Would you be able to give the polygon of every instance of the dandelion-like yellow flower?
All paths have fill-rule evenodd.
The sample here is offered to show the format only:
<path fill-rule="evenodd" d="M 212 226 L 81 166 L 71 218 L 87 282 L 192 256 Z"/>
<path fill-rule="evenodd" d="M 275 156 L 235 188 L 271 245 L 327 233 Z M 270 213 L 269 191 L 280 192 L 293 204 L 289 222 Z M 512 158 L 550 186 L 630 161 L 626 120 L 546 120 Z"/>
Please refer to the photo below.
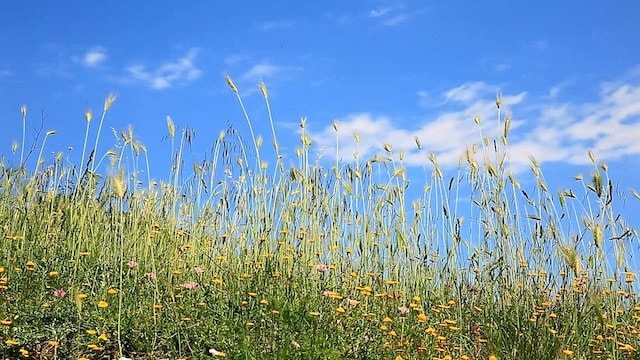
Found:
<path fill-rule="evenodd" d="M 98 306 L 99 308 L 103 308 L 103 309 L 108 307 L 109 306 L 108 302 L 104 301 L 99 301 Z"/>

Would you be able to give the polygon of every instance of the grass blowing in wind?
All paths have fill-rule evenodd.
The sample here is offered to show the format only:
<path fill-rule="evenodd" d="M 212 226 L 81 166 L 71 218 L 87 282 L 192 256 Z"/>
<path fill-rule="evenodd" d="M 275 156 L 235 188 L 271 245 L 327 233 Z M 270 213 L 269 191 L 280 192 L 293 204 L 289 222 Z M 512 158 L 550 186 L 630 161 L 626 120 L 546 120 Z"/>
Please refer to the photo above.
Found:
<path fill-rule="evenodd" d="M 192 141 L 191 129 L 180 131 L 171 118 L 166 118 L 172 154 L 169 180 L 138 179 L 140 168 L 149 173 L 146 147 L 136 140 L 132 128 L 121 132 L 115 147 L 100 155 L 98 146 L 104 119 L 116 96 L 107 96 L 94 144 L 85 165 L 91 111 L 84 114 L 87 125 L 80 165 L 71 165 L 56 157 L 47 161 L 41 150 L 32 174 L 24 171 L 24 134 L 17 167 L 4 157 L 0 165 L 0 214 L 3 234 L 0 245 L 0 353 L 11 358 L 79 359 L 119 358 L 196 359 L 214 357 L 272 359 L 621 359 L 638 357 L 640 311 L 633 255 L 638 247 L 638 232 L 616 212 L 623 201 L 640 201 L 636 191 L 628 198 L 609 177 L 608 166 L 591 153 L 592 175 L 575 177 L 575 188 L 551 192 L 538 162 L 532 158 L 527 181 L 518 180 L 510 167 L 508 140 L 511 118 L 503 115 L 501 96 L 496 98 L 498 138 L 483 135 L 479 116 L 468 120 L 478 126 L 479 141 L 462 152 L 458 167 L 449 173 L 419 137 L 413 140 L 424 157 L 423 168 L 407 167 L 404 152 L 395 150 L 393 144 L 381 142 L 379 154 L 368 158 L 356 152 L 354 162 L 340 160 L 340 145 L 336 135 L 335 162 L 312 158 L 313 140 L 302 118 L 298 146 L 289 154 L 279 146 L 265 83 L 258 83 L 267 107 L 275 158 L 271 164 L 260 156 L 262 139 L 253 132 L 252 120 L 230 75 L 224 78 L 239 102 L 255 153 L 246 150 L 239 129 L 223 129 L 205 160 L 184 167 L 184 143 Z M 95 159 L 110 159 L 109 174 L 97 174 Z M 20 110 L 26 127 L 27 107 Z M 421 173 L 425 182 L 415 184 Z"/>

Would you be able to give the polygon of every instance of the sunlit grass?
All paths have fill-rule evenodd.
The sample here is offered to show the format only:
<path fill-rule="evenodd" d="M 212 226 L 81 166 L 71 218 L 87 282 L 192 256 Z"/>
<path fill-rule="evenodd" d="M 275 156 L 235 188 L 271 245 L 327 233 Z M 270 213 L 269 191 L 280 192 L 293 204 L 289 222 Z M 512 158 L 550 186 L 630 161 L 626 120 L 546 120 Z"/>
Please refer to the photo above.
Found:
<path fill-rule="evenodd" d="M 484 136 L 478 126 L 479 142 L 461 155 L 459 167 L 449 175 L 439 165 L 436 154 L 425 151 L 420 139 L 412 139 L 425 158 L 423 169 L 406 168 L 403 153 L 394 150 L 393 144 L 381 144 L 379 156 L 326 163 L 312 157 L 313 142 L 302 119 L 299 144 L 288 159 L 278 144 L 265 84 L 259 84 L 269 112 L 273 149 L 263 149 L 263 138 L 255 134 L 236 85 L 229 76 L 225 79 L 238 99 L 250 131 L 251 144 L 247 145 L 233 128 L 221 132 L 204 161 L 186 165 L 184 153 L 194 134 L 166 119 L 172 150 L 170 175 L 166 182 L 140 178 L 141 169 L 150 174 L 146 147 L 135 138 L 132 128 L 121 132 L 114 150 L 97 154 L 102 125 L 116 98 L 112 94 L 106 99 L 94 145 L 85 160 L 92 115 L 88 111 L 81 164 L 69 165 L 61 154 L 48 161 L 39 154 L 33 173 L 27 172 L 24 133 L 17 165 L 4 158 L 0 166 L 0 217 L 3 228 L 0 247 L 0 353 L 12 357 L 56 359 L 141 358 L 169 358 L 465 359 L 636 358 L 639 345 L 640 308 L 636 293 L 637 279 L 630 262 L 637 246 L 637 234 L 616 211 L 627 198 L 608 177 L 608 167 L 589 154 L 594 166 L 589 177 L 575 176 L 576 188 L 552 192 L 534 158 L 524 187 L 510 170 L 508 152 L 509 117 L 502 116 L 500 96 L 496 98 L 497 122 L 503 131 L 497 139 Z M 423 184 L 409 183 L 409 173 L 426 174 Z M 110 162 L 109 174 L 95 173 L 100 161 Z M 21 110 L 24 130 L 28 115 L 26 105 Z M 468 120 L 480 126 L 482 118 Z"/>

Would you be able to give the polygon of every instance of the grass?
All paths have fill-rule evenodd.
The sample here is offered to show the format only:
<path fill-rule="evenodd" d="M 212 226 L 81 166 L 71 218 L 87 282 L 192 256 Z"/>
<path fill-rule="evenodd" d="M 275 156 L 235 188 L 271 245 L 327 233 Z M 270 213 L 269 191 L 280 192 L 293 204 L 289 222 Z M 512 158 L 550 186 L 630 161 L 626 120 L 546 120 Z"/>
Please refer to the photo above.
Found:
<path fill-rule="evenodd" d="M 637 233 L 615 212 L 627 198 L 608 177 L 608 168 L 590 153 L 594 169 L 589 177 L 576 176 L 576 188 L 551 193 L 534 158 L 526 190 L 510 171 L 508 152 L 509 117 L 502 115 L 500 96 L 496 100 L 497 118 L 503 133 L 496 139 L 485 137 L 479 129 L 479 143 L 466 151 L 452 176 L 441 170 L 435 154 L 426 153 L 419 139 L 414 140 L 419 151 L 425 152 L 425 184 L 409 184 L 408 168 L 391 144 L 382 144 L 382 155 L 327 164 L 311 157 L 312 141 L 302 120 L 299 148 L 287 159 L 276 139 L 266 86 L 259 84 L 268 109 L 274 148 L 271 166 L 261 159 L 263 140 L 254 133 L 240 94 L 230 77 L 225 78 L 238 99 L 250 129 L 251 143 L 246 144 L 232 127 L 221 132 L 206 159 L 187 172 L 183 153 L 194 135 L 192 129 L 177 129 L 170 117 L 166 120 L 172 149 L 171 174 L 167 182 L 140 178 L 149 172 L 147 150 L 130 129 L 122 132 L 117 146 L 99 158 L 98 149 L 101 127 L 116 96 L 107 97 L 92 150 L 87 146 L 93 114 L 88 113 L 81 164 L 69 165 L 60 154 L 47 162 L 40 153 L 33 172 L 27 172 L 24 145 L 13 144 L 14 155 L 20 149 L 19 166 L 0 164 L 0 215 L 3 237 L 0 241 L 0 352 L 7 358 L 72 359 L 138 358 L 327 359 L 622 359 L 638 357 L 640 312 L 631 257 L 637 246 Z M 102 160 L 110 162 L 110 174 L 95 173 Z M 424 187 L 419 198 L 409 199 L 409 188 Z M 27 107 L 22 108 L 23 129 L 27 122 Z"/>

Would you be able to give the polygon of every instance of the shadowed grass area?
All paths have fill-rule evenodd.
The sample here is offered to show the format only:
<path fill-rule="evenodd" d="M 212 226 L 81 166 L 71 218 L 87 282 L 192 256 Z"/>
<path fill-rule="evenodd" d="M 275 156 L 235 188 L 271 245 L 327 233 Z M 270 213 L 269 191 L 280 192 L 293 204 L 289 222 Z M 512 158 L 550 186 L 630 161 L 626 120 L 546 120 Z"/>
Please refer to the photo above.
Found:
<path fill-rule="evenodd" d="M 115 96 L 106 99 L 93 149 L 86 148 L 93 114 L 86 113 L 87 126 L 81 162 L 77 167 L 64 162 L 61 154 L 48 162 L 39 155 L 33 172 L 26 171 L 24 146 L 20 146 L 20 166 L 0 165 L 0 219 L 3 235 L 0 245 L 0 352 L 6 356 L 51 359 L 155 358 L 310 359 L 552 359 L 565 358 L 614 359 L 635 358 L 640 344 L 637 325 L 640 320 L 636 276 L 629 264 L 637 245 L 637 234 L 616 211 L 626 198 L 608 177 L 607 167 L 589 153 L 594 165 L 590 178 L 576 177 L 576 188 L 550 192 L 537 162 L 532 159 L 531 188 L 524 188 L 510 171 L 508 153 L 509 117 L 503 117 L 499 96 L 496 101 L 498 123 L 504 128 L 499 139 L 484 137 L 479 129 L 479 142 L 463 153 L 457 170 L 449 176 L 439 167 L 436 155 L 425 153 L 424 169 L 405 168 L 403 153 L 394 152 L 392 144 L 381 144 L 382 153 L 372 158 L 326 164 L 311 157 L 312 141 L 302 120 L 299 147 L 286 164 L 270 117 L 274 148 L 271 166 L 260 157 L 263 139 L 255 134 L 237 88 L 228 76 L 227 82 L 238 99 L 250 129 L 251 143 L 247 145 L 231 127 L 222 132 L 204 161 L 186 166 L 183 154 L 194 134 L 190 129 L 178 130 L 170 118 L 166 119 L 173 157 L 169 180 L 140 179 L 141 169 L 149 173 L 146 147 L 136 140 L 132 129 L 121 132 L 118 145 L 99 159 L 97 152 L 101 127 Z M 409 171 L 426 173 L 424 184 L 409 184 Z M 110 174 L 95 173 L 100 161 L 110 161 Z M 266 86 L 259 84 L 271 117 Z M 22 107 L 23 123 L 27 121 L 27 108 Z"/>

